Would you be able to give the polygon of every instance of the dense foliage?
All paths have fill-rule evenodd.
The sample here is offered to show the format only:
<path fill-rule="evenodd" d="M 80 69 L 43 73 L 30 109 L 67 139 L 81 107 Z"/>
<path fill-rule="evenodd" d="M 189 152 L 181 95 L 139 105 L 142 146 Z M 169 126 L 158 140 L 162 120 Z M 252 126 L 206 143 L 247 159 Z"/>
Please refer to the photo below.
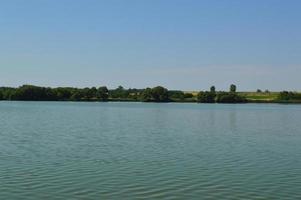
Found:
<path fill-rule="evenodd" d="M 203 92 L 202 91 L 198 93 L 197 98 L 198 102 L 203 103 L 215 103 L 215 99 L 216 95 L 215 92 L 209 91 L 211 92 L 207 91 Z"/>
<path fill-rule="evenodd" d="M 147 88 L 143 91 L 141 96 L 141 100 L 145 102 L 166 102 L 170 101 L 169 94 L 167 89 L 161 86 L 156 86 L 158 87 L 151 88 Z"/>
<path fill-rule="evenodd" d="M 157 102 L 168 102 L 173 100 L 171 99 L 182 100 L 186 98 L 185 93 L 178 91 L 168 91 L 166 88 L 159 86 L 153 88 L 141 89 L 125 89 L 121 86 L 115 89 L 109 90 L 104 86 L 98 88 L 94 87 L 90 88 L 81 88 L 61 87 L 57 88 L 41 87 L 30 85 L 24 85 L 17 88 L 12 88 L 4 87 L 0 88 L 0 100 L 11 100 L 34 101 L 110 101 L 134 101 Z M 169 95 L 171 95 L 172 99 L 169 98 Z"/>
<path fill-rule="evenodd" d="M 282 101 L 294 101 L 298 102 L 301 101 L 301 94 L 299 93 L 294 92 L 282 91 L 284 92 L 280 92 L 278 96 L 277 100 L 281 102 Z"/>
<path fill-rule="evenodd" d="M 236 91 L 236 85 L 232 84 L 230 86 L 230 91 L 231 93 L 235 93 Z"/>
<path fill-rule="evenodd" d="M 246 97 L 241 96 L 236 93 L 232 92 L 221 92 L 217 95 L 216 102 L 219 103 L 244 103 L 248 101 L 244 98 Z"/>
<path fill-rule="evenodd" d="M 230 92 L 217 92 L 216 93 L 215 88 L 213 85 L 210 89 L 210 91 L 206 91 L 204 92 L 202 91 L 198 93 L 197 98 L 198 102 L 203 103 L 243 103 L 247 101 L 245 98 L 237 93 L 236 92 L 236 86 L 232 84 L 230 87 Z"/>
<path fill-rule="evenodd" d="M 18 88 L 6 88 L 4 87 L 0 88 L 0 97 L 4 100 L 11 100 L 34 101 L 108 101 L 108 90 L 106 87 L 94 88 L 96 87 L 88 88 L 84 88 L 82 89 L 76 88 L 63 87 L 57 88 L 41 87 L 30 85 L 24 85 Z"/>
<path fill-rule="evenodd" d="M 188 102 L 211 103 L 233 103 L 256 102 L 263 102 L 294 103 L 301 103 L 301 94 L 296 92 L 291 92 L 285 91 L 278 93 L 267 91 L 263 92 L 259 89 L 256 93 L 248 92 L 236 92 L 237 87 L 234 85 L 230 85 L 229 92 L 217 91 L 214 86 L 210 87 L 209 91 L 202 91 L 198 93 L 185 92 L 177 90 L 169 90 L 161 86 L 153 87 L 155 88 L 137 89 L 126 89 L 120 86 L 115 89 L 109 89 L 104 86 L 99 87 L 83 88 L 61 87 L 55 88 L 34 86 L 32 85 L 24 85 L 17 88 L 7 87 L 0 87 L 0 100 L 33 101 L 131 101 L 154 102 Z"/>

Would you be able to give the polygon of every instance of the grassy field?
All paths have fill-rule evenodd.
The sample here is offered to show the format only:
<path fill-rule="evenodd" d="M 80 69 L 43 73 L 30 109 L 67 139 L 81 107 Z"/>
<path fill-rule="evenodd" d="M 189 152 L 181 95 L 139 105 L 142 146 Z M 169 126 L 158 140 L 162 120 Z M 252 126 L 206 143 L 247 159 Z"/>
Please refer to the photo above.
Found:
<path fill-rule="evenodd" d="M 262 93 L 256 92 L 238 92 L 238 94 L 245 97 L 248 101 L 249 102 L 256 102 L 261 103 L 259 102 L 266 103 L 271 103 L 276 101 L 279 94 L 279 92 L 260 92 Z M 196 91 L 187 91 L 184 93 L 189 93 L 193 94 L 194 98 L 196 99 L 198 92 Z"/>
<path fill-rule="evenodd" d="M 239 94 L 245 97 L 246 97 L 246 99 L 250 102 L 274 102 L 277 98 L 279 94 L 278 92 L 271 92 L 267 93 L 261 92 L 262 93 L 252 92 L 239 92 Z"/>

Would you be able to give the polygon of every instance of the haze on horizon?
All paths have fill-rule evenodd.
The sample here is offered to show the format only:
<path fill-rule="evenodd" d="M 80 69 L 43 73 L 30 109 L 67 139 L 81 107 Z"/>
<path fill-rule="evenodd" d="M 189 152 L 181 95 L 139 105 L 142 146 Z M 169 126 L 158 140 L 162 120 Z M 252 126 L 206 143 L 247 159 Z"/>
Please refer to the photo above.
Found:
<path fill-rule="evenodd" d="M 286 90 L 301 90 L 300 78 L 301 72 L 301 1 L 297 0 L 257 0 L 247 1 L 225 0 L 144 0 L 80 0 L 76 1 L 68 0 L 55 1 L 51 0 L 8 0 L 0 2 L 0 86 L 18 86 L 24 84 L 31 84 L 45 86 L 62 86 L 85 87 L 106 85 L 110 88 L 114 88 L 120 85 L 133 88 L 141 88 L 162 85 L 170 89 L 195 90 L 207 90 L 211 85 L 215 85 L 218 90 L 227 89 L 231 83 L 237 84 L 239 90 L 249 91 L 258 89 L 275 91 Z"/>

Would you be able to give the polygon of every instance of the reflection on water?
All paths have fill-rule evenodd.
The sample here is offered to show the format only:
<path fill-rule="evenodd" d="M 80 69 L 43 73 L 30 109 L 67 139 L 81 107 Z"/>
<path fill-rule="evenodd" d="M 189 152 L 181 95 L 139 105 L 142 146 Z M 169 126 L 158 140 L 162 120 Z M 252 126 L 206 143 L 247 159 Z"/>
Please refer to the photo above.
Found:
<path fill-rule="evenodd" d="M 229 124 L 230 130 L 234 132 L 236 129 L 236 122 L 237 124 L 236 116 L 237 118 L 236 113 L 236 108 L 232 109 L 234 110 L 229 111 Z"/>

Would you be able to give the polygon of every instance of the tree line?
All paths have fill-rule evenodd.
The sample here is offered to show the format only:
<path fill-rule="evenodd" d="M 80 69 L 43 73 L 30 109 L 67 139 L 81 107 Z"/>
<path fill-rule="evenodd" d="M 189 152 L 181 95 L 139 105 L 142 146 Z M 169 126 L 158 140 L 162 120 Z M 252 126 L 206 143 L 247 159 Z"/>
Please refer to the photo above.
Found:
<path fill-rule="evenodd" d="M 248 102 L 245 96 L 238 93 L 236 85 L 232 84 L 227 92 L 223 91 L 217 91 L 214 85 L 207 91 L 201 91 L 196 94 L 194 93 L 185 92 L 178 90 L 169 90 L 165 87 L 159 86 L 151 88 L 139 89 L 125 89 L 124 87 L 120 86 L 115 89 L 109 89 L 105 86 L 80 88 L 66 87 L 59 87 L 55 88 L 34 86 L 35 85 L 24 85 L 17 88 L 7 87 L 0 87 L 0 100 L 31 101 L 130 101 L 153 102 L 188 102 L 211 103 L 243 103 Z M 284 91 L 278 94 L 277 102 L 301 101 L 301 94 L 297 93 Z"/>
<path fill-rule="evenodd" d="M 284 92 L 280 92 L 277 98 L 278 102 L 280 102 L 281 104 L 281 102 L 285 103 L 289 102 L 294 103 L 300 103 L 301 101 L 301 94 L 296 92 L 286 91 L 282 91 Z"/>
<path fill-rule="evenodd" d="M 197 97 L 197 101 L 201 103 L 243 103 L 247 102 L 247 99 L 243 96 L 239 95 L 236 91 L 237 87 L 233 83 L 230 87 L 229 92 L 223 92 L 225 91 L 220 92 L 216 92 L 215 86 L 210 87 L 210 91 L 206 91 L 204 92 L 202 91 L 198 93 Z"/>
<path fill-rule="evenodd" d="M 161 86 L 153 87 L 155 88 L 137 89 L 126 89 L 121 86 L 117 87 L 119 88 L 109 90 L 106 86 L 86 88 L 59 87 L 58 88 L 42 87 L 31 85 L 24 85 L 17 88 L 7 87 L 0 87 L 0 100 L 31 101 L 132 101 L 155 102 L 169 102 L 173 100 L 183 100 L 186 98 L 191 98 L 194 96 L 191 94 L 185 94 L 181 91 L 169 91 L 165 88 Z"/>

